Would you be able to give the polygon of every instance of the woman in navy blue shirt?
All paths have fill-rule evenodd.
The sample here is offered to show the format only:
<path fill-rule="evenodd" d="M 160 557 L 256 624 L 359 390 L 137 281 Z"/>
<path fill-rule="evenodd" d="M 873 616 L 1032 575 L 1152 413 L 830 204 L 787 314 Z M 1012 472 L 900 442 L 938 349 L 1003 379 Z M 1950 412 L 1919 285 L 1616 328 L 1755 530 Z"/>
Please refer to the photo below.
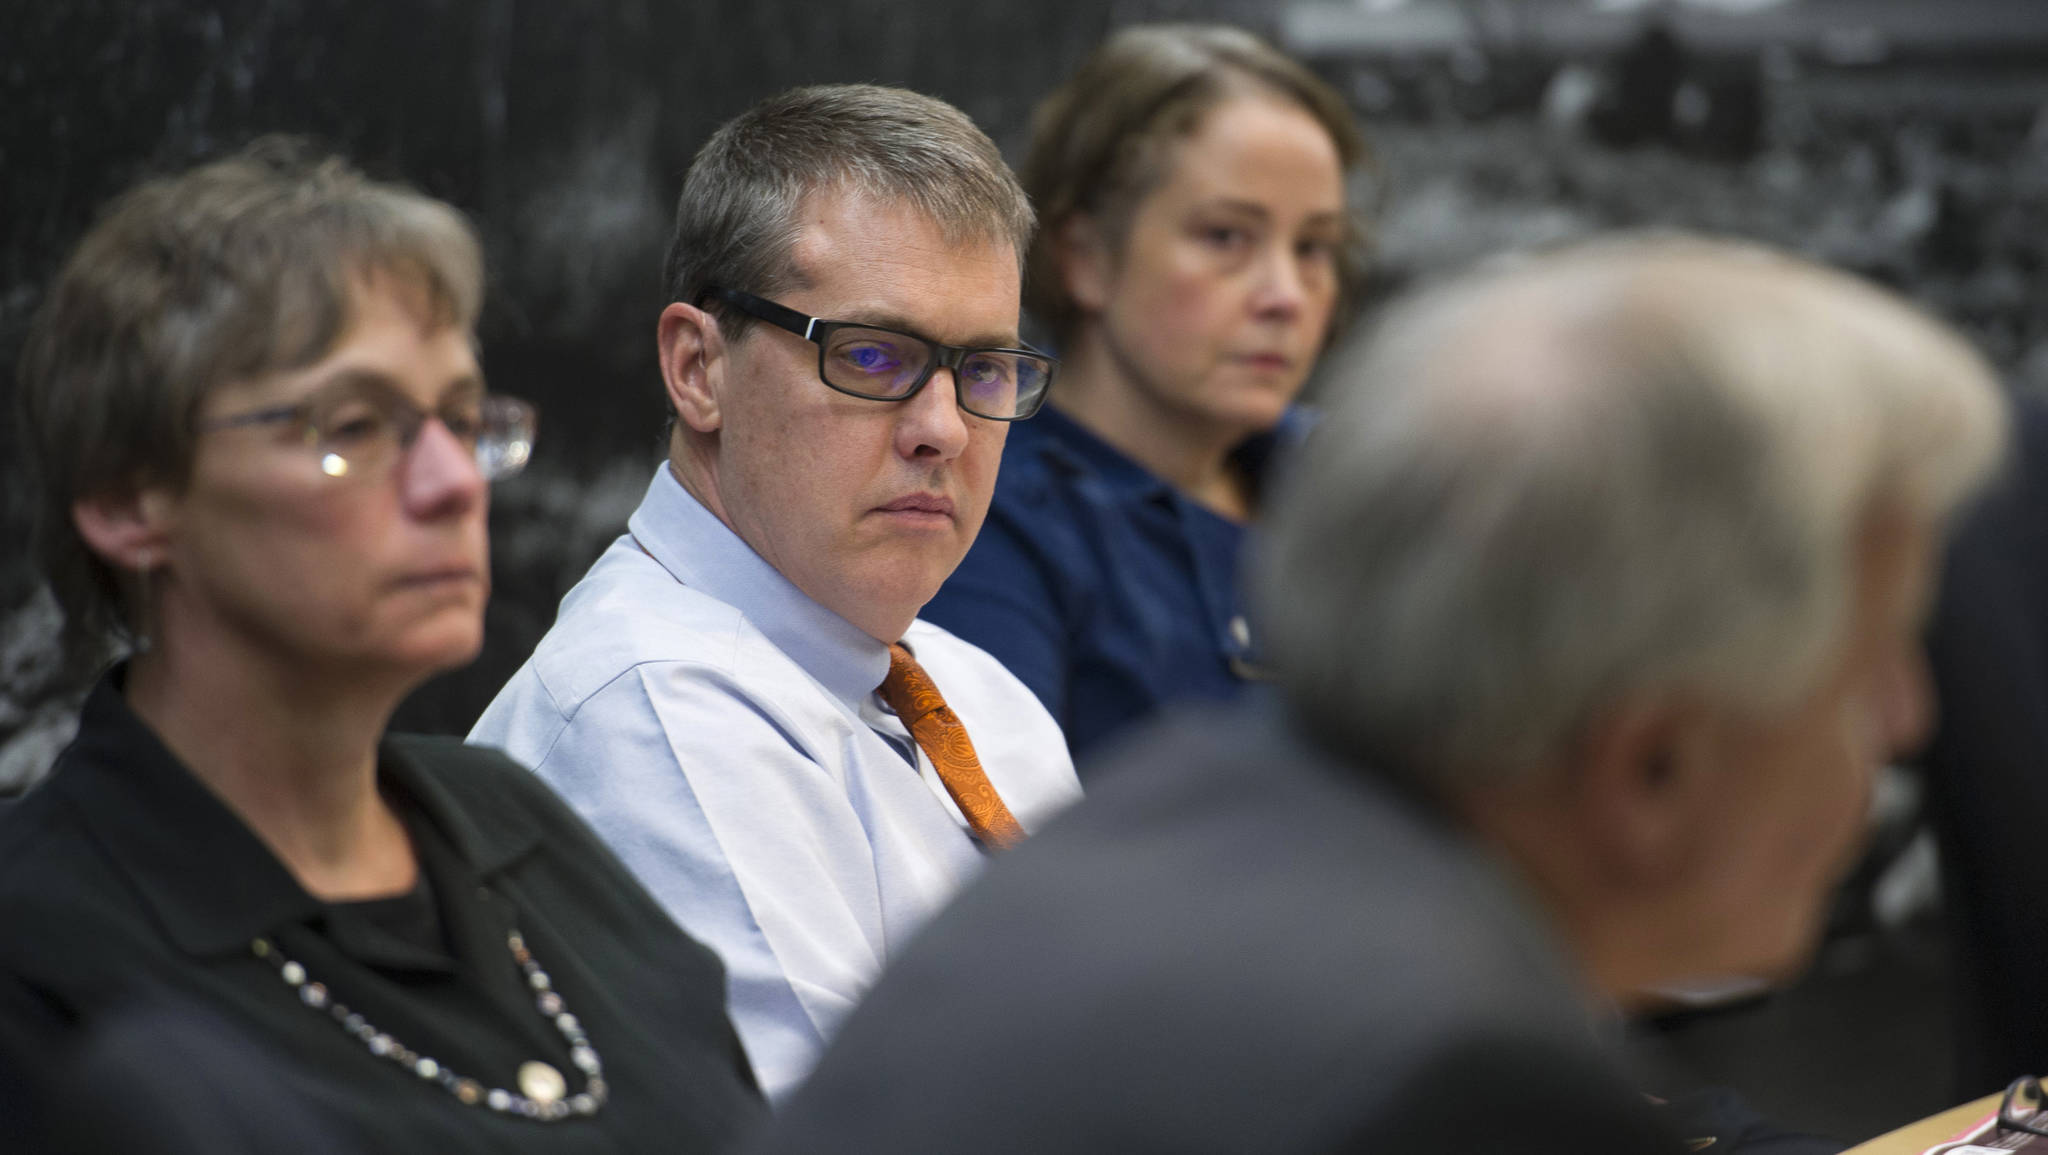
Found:
<path fill-rule="evenodd" d="M 1256 674 L 1255 642 L 1240 603 L 1236 571 L 1275 448 L 1296 437 L 1303 422 L 1292 405 L 1362 269 L 1365 234 L 1346 193 L 1366 161 L 1365 143 L 1341 97 L 1295 62 L 1239 28 L 1179 25 L 1129 28 L 1112 37 L 1039 107 L 1023 177 L 1042 218 L 1027 272 L 1027 304 L 1063 352 L 1063 369 L 1046 411 L 1012 427 L 993 504 L 974 549 L 922 615 L 991 651 L 1042 698 L 1079 756 L 1104 737 L 1174 699 L 1228 699 Z"/>

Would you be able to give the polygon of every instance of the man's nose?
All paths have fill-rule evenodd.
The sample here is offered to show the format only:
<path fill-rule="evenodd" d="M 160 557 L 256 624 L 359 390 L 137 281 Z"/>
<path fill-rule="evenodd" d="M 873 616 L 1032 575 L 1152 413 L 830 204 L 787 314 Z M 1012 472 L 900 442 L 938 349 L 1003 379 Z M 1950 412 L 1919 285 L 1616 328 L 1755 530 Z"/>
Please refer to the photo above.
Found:
<path fill-rule="evenodd" d="M 951 368 L 939 367 L 918 394 L 898 404 L 902 412 L 896 428 L 897 451 L 906 458 L 928 458 L 948 462 L 957 457 L 967 445 L 969 434 L 966 415 L 958 405 L 957 376 Z"/>

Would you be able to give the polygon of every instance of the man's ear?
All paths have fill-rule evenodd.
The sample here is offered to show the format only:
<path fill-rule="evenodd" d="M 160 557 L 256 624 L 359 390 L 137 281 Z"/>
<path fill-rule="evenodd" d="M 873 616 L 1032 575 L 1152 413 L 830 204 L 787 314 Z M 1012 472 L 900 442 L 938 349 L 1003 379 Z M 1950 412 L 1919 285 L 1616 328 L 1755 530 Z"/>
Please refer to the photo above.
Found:
<path fill-rule="evenodd" d="M 1105 310 L 1111 295 L 1114 266 L 1107 239 L 1093 217 L 1077 212 L 1059 225 L 1054 236 L 1056 266 L 1067 294 L 1077 308 L 1090 313 Z"/>
<path fill-rule="evenodd" d="M 668 398 L 679 419 L 693 431 L 709 434 L 721 428 L 720 392 L 727 367 L 727 348 L 715 317 L 700 308 L 680 302 L 668 304 L 660 316 L 658 326 L 658 356 Z"/>
<path fill-rule="evenodd" d="M 1704 849 L 1702 841 L 1711 836 L 1709 806 L 1716 769 L 1707 739 L 1709 719 L 1702 708 L 1661 696 L 1631 701 L 1600 716 L 1582 730 L 1574 763 L 1571 804 L 1578 812 L 1578 832 L 1595 866 L 1611 882 L 1629 888 L 1666 885 L 1686 873 Z"/>
<path fill-rule="evenodd" d="M 168 554 L 176 506 L 168 492 L 155 486 L 115 490 L 75 500 L 71 508 L 72 522 L 86 544 L 104 563 L 120 571 L 147 571 L 163 564 Z"/>

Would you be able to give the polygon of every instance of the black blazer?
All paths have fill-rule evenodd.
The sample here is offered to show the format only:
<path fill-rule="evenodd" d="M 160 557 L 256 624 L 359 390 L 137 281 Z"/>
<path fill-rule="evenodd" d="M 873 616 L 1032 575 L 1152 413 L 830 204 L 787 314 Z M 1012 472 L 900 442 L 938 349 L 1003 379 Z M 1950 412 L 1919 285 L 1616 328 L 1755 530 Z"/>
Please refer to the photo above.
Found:
<path fill-rule="evenodd" d="M 1953 975 L 1957 990 L 1960 1094 L 1971 1097 L 1996 1089 L 2019 1074 L 2048 1074 L 2048 853 L 2043 852 L 2042 823 L 2048 819 L 2048 401 L 2022 397 L 2016 410 L 2018 451 L 2003 480 L 1971 511 L 1951 545 L 1930 632 L 1929 649 L 1937 696 L 1938 730 L 1924 757 L 1929 812 L 1940 841 L 1944 883 L 1954 944 Z"/>
<path fill-rule="evenodd" d="M 1669 1152 L 1681 1148 L 1614 1070 L 1555 944 L 1508 884 L 1454 828 L 1368 775 L 1316 752 L 1252 709 L 1171 724 L 1103 775 L 1088 799 L 991 869 L 897 958 L 756 1149 L 766 1153 L 1104 1152 Z"/>
<path fill-rule="evenodd" d="M 282 1150 L 275 1141 L 223 1147 L 221 1136 L 251 1133 L 234 1115 L 237 1087 L 209 1098 L 173 1092 L 194 1077 L 179 1055 L 238 1053 L 265 1078 L 240 1098 L 272 1137 L 302 1130 L 343 1151 L 448 1155 L 458 1152 L 706 1152 L 724 1149 L 760 1116 L 758 1091 L 724 1011 L 723 971 L 713 955 L 681 932 L 588 829 L 533 776 L 496 753 L 444 739 L 387 739 L 380 751 L 380 782 L 412 834 L 429 898 L 413 903 L 410 929 L 370 916 L 371 904 L 328 904 L 308 894 L 257 837 L 168 751 L 126 704 L 112 674 L 87 699 L 78 735 L 47 780 L 0 819 L 0 1005 L 22 1008 L 0 1040 L 0 1085 L 42 1087 L 27 1098 L 70 1104 L 58 1126 L 75 1126 L 81 1109 L 114 1116 L 94 1134 L 150 1133 L 154 1150 Z M 562 1032 L 542 1015 L 506 940 L 515 925 L 601 1057 L 610 1099 L 595 1116 L 545 1124 L 471 1105 L 368 1049 L 328 1013 L 310 1008 L 250 946 L 259 934 L 275 941 L 335 998 L 411 1049 L 487 1086 L 518 1089 L 518 1065 L 539 1058 L 584 1088 Z M 193 1046 L 155 1048 L 182 1021 L 196 1024 Z"/>

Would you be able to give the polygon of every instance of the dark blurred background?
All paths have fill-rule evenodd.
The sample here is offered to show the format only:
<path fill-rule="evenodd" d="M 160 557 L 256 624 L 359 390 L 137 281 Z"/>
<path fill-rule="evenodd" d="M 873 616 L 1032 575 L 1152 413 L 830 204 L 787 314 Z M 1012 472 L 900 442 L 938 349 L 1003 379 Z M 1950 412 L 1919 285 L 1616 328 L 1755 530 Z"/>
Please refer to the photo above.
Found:
<path fill-rule="evenodd" d="M 1330 77 L 1367 118 L 1380 157 L 1378 273 L 1366 311 L 1405 285 L 1503 249 L 1551 243 L 1608 227 L 1681 226 L 1749 236 L 1808 253 L 1891 283 L 1965 329 L 2021 390 L 2048 384 L 2048 4 L 2038 0 L 1144 0 L 957 3 L 952 0 L 584 0 L 578 4 L 529 0 L 0 0 L 0 361 L 11 367 L 43 287 L 105 199 L 140 177 L 220 154 L 265 131 L 303 133 L 468 210 L 485 239 L 490 273 L 483 362 L 494 388 L 536 400 L 544 417 L 535 463 L 493 497 L 495 593 L 483 657 L 425 687 L 402 708 L 400 726 L 462 733 L 549 624 L 558 598 L 623 525 L 658 457 L 663 407 L 651 353 L 670 203 L 693 151 L 714 126 L 770 92 L 801 83 L 860 80 L 906 85 L 958 103 L 1016 158 L 1034 101 L 1112 27 L 1145 19 L 1227 20 L 1264 32 Z M 1854 896 L 1816 979 L 1740 1013 L 1682 1019 L 1673 1033 L 1689 1061 L 1797 1122 L 1858 1137 L 1945 1105 L 1939 950 L 1897 927 L 1922 925 L 1933 888 L 1928 857 L 1907 826 Z M 74 699 L 57 682 L 54 611 L 27 566 L 22 491 L 12 479 L 0 504 L 0 606 L 0 793 L 40 775 L 69 736 Z M 1911 815 L 1911 783 L 1893 783 L 1891 810 Z M 1882 1031 L 1843 1029 L 1883 1005 Z"/>

